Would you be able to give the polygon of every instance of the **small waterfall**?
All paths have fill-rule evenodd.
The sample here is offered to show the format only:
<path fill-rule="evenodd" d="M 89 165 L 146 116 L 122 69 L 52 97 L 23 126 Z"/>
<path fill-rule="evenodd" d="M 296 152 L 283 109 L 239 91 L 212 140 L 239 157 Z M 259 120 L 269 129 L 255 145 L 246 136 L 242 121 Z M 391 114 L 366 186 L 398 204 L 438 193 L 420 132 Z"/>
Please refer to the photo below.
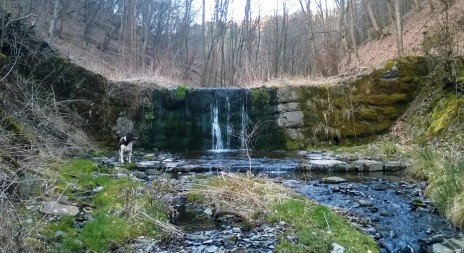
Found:
<path fill-rule="evenodd" d="M 226 121 L 227 119 L 226 129 L 227 133 L 226 140 L 226 147 L 228 150 L 231 146 L 231 140 L 233 133 L 233 127 L 232 127 L 230 118 L 231 112 L 231 107 L 229 99 L 229 96 L 226 96 L 227 108 L 227 115 Z"/>
<path fill-rule="evenodd" d="M 246 141 L 247 135 L 246 130 L 247 132 L 247 127 L 249 120 L 248 116 L 246 113 L 244 105 L 242 105 L 241 110 L 241 126 L 240 135 L 241 145 L 241 149 L 245 149 L 246 147 Z"/>
<path fill-rule="evenodd" d="M 212 139 L 212 150 L 223 150 L 224 148 L 221 131 L 219 123 L 219 112 L 217 102 L 214 108 L 212 109 L 212 113 L 211 117 L 212 121 L 211 133 Z"/>

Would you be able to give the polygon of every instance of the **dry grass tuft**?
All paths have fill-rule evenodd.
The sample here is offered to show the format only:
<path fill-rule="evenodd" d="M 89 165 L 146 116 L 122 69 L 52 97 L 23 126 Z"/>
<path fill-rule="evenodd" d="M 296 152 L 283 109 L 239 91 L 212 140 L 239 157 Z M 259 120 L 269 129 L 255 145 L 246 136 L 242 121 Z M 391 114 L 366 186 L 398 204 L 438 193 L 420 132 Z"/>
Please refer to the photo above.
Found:
<path fill-rule="evenodd" d="M 459 194 L 459 195 L 454 197 L 452 202 L 449 207 L 447 213 L 447 217 L 452 223 L 461 228 L 463 228 L 464 226 L 464 191 Z"/>
<path fill-rule="evenodd" d="M 265 214 L 271 210 L 271 206 L 291 198 L 291 192 L 282 186 L 275 183 L 270 180 L 229 173 L 221 173 L 219 176 L 209 180 L 207 184 L 197 186 L 190 190 L 189 194 L 197 195 L 201 196 L 200 202 L 211 205 L 216 209 L 216 213 L 221 212 L 231 212 L 239 214 L 248 221 L 253 222 L 263 218 Z"/>

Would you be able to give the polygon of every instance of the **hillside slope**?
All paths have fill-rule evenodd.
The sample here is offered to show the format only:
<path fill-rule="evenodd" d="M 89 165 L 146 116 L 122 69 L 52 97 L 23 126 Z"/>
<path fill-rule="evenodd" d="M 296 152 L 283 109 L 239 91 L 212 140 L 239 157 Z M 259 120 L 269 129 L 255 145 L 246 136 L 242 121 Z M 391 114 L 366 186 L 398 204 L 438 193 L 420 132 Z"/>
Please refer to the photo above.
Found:
<path fill-rule="evenodd" d="M 132 82 L 154 82 L 163 86 L 192 85 L 194 84 L 186 80 L 181 80 L 177 74 L 178 70 L 167 65 L 152 71 L 151 73 L 142 71 L 136 72 L 129 71 L 122 67 L 121 49 L 124 48 L 123 42 L 116 40 L 111 40 L 108 49 L 104 51 L 100 48 L 105 35 L 114 28 L 108 17 L 99 17 L 94 28 L 90 31 L 89 40 L 85 41 L 83 37 L 85 26 L 83 14 L 78 11 L 74 11 L 71 15 L 72 19 L 66 22 L 66 26 L 61 35 L 50 38 L 47 36 L 49 24 L 48 20 L 38 22 L 35 29 L 37 33 L 55 48 L 74 62 L 96 73 L 101 74 L 111 80 L 122 80 Z M 405 55 L 423 55 L 422 42 L 425 36 L 432 34 L 443 26 L 443 9 L 439 1 L 435 1 L 435 9 L 433 13 L 426 5 L 420 12 L 415 10 L 407 14 L 403 20 L 404 26 L 403 33 Z M 395 27 L 388 27 L 383 30 L 389 34 L 381 39 L 368 41 L 359 46 L 359 62 L 353 60 L 340 68 L 344 76 L 359 72 L 359 69 L 371 68 L 397 56 Z M 461 49 L 454 52 L 462 55 L 464 46 L 464 1 L 456 1 L 450 10 L 450 22 L 452 31 L 455 35 L 456 48 Z M 18 13 L 17 4 L 12 4 L 15 1 L 7 1 L 7 8 L 13 13 Z M 308 83 L 308 81 L 294 80 L 298 83 Z M 258 86 L 262 84 L 253 83 L 248 86 Z M 49 6 L 49 15 L 53 14 Z M 290 77 L 291 81 L 299 77 Z"/>
<path fill-rule="evenodd" d="M 423 55 L 422 44 L 425 36 L 433 33 L 438 30 L 442 29 L 444 17 L 440 7 L 433 12 L 428 8 L 424 8 L 419 12 L 409 13 L 403 21 L 403 37 L 404 51 L 405 55 Z M 397 44 L 395 30 L 393 27 L 388 29 L 391 35 L 387 36 L 382 39 L 369 41 L 363 44 L 359 49 L 359 53 L 360 59 L 359 63 L 353 62 L 347 66 L 351 70 L 362 67 L 374 67 L 384 62 L 397 56 Z M 464 55 L 464 1 L 456 1 L 449 13 L 452 32 L 454 33 L 454 41 L 458 50 L 455 54 Z"/>

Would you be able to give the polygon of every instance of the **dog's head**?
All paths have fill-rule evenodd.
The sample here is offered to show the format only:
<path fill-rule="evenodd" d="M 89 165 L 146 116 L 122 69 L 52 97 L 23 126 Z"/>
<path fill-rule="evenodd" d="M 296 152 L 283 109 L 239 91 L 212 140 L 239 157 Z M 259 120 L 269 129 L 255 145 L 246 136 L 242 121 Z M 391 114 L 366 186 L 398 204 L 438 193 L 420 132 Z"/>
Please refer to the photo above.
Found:
<path fill-rule="evenodd" d="M 125 136 L 122 137 L 118 136 L 117 138 L 119 145 L 127 145 L 132 142 L 138 139 L 137 135 L 135 133 L 131 132 L 132 133 L 129 133 Z"/>
<path fill-rule="evenodd" d="M 130 134 L 129 132 L 126 136 L 127 141 L 130 142 L 137 140 L 138 138 L 136 134 L 131 132 Z"/>

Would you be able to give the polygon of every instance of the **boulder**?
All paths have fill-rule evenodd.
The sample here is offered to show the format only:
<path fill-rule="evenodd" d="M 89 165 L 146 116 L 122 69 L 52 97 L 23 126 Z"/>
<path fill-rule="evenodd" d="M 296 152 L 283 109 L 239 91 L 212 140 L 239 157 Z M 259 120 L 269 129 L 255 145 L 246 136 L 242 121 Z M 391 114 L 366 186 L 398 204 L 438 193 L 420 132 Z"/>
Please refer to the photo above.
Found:
<path fill-rule="evenodd" d="M 384 169 L 384 165 L 382 162 L 378 161 L 361 159 L 362 160 L 357 160 L 352 163 L 352 166 L 355 170 L 360 171 L 372 172 L 383 171 Z"/>
<path fill-rule="evenodd" d="M 278 104 L 277 109 L 278 112 L 281 113 L 294 111 L 298 111 L 300 110 L 299 107 L 300 107 L 299 103 L 280 103 L 282 104 Z"/>
<path fill-rule="evenodd" d="M 279 114 L 277 121 L 278 126 L 281 127 L 287 128 L 288 127 L 292 127 L 296 128 L 305 126 L 304 125 L 304 117 L 303 112 L 299 111 L 293 111 L 289 112 L 286 112 Z"/>
<path fill-rule="evenodd" d="M 284 87 L 277 89 L 277 98 L 279 103 L 286 103 L 293 102 L 297 102 L 300 100 L 300 96 L 298 91 L 297 88 L 293 87 Z"/>
<path fill-rule="evenodd" d="M 341 161 L 328 159 L 330 160 L 312 160 L 308 161 L 309 167 L 309 171 L 324 171 L 322 172 L 329 171 L 348 171 L 350 167 L 348 163 Z"/>
<path fill-rule="evenodd" d="M 397 161 L 389 161 L 385 163 L 385 171 L 395 172 L 397 171 L 401 171 L 407 168 L 407 164 L 405 162 Z"/>
<path fill-rule="evenodd" d="M 76 216 L 79 212 L 79 211 L 78 207 L 71 205 L 66 205 L 57 203 L 59 202 L 51 201 L 44 201 L 41 206 L 40 211 L 41 212 L 46 214 L 64 216 Z"/>
<path fill-rule="evenodd" d="M 453 253 L 458 252 L 454 250 L 444 246 L 444 245 L 436 243 L 437 244 L 433 244 L 432 249 L 432 253 Z"/>
<path fill-rule="evenodd" d="M 345 248 L 337 243 L 333 242 L 331 246 L 332 246 L 332 251 L 331 249 L 330 253 L 344 253 Z"/>
<path fill-rule="evenodd" d="M 343 178 L 339 177 L 332 176 L 330 177 L 325 177 L 320 181 L 323 183 L 332 184 L 336 184 L 343 183 L 347 182 L 347 180 Z"/>

